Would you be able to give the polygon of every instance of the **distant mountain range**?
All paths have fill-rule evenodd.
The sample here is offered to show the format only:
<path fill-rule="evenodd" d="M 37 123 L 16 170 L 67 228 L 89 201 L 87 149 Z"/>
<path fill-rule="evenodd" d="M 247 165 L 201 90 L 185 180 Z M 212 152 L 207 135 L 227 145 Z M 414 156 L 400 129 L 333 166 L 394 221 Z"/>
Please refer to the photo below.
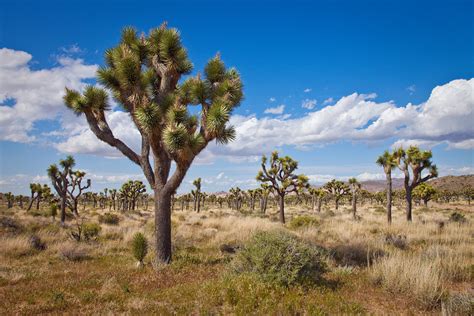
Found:
<path fill-rule="evenodd" d="M 468 186 L 474 187 L 474 175 L 463 175 L 459 176 L 445 176 L 433 179 L 427 182 L 434 187 L 441 190 L 449 190 L 458 191 Z M 386 180 L 371 180 L 361 182 L 362 188 L 371 192 L 376 192 L 383 191 L 386 186 Z M 401 178 L 393 178 L 392 181 L 392 187 L 394 190 L 403 188 L 403 184 L 404 180 Z"/>

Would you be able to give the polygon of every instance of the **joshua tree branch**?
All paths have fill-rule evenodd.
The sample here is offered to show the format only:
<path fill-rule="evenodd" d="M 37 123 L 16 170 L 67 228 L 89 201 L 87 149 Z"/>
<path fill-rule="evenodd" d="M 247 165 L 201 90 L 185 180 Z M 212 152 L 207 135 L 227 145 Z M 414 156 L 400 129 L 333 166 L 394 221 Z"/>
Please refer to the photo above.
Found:
<path fill-rule="evenodd" d="M 97 138 L 108 144 L 113 147 L 117 148 L 123 154 L 137 165 L 141 166 L 140 156 L 138 155 L 124 143 L 119 139 L 115 138 L 113 134 L 105 120 L 101 122 L 102 128 L 99 127 L 99 123 L 91 111 L 85 111 L 85 115 L 90 128 Z"/>

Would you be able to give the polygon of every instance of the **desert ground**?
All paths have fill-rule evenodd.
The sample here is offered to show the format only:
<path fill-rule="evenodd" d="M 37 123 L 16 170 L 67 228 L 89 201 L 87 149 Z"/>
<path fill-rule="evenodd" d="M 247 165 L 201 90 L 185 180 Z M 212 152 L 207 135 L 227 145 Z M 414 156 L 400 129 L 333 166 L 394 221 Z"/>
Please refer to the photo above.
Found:
<path fill-rule="evenodd" d="M 414 222 L 407 223 L 402 205 L 394 206 L 392 226 L 387 225 L 385 210 L 381 205 L 362 205 L 358 207 L 359 220 L 352 219 L 349 202 L 340 206 L 336 212 L 332 203 L 324 205 L 320 214 L 303 205 L 287 206 L 287 224 L 278 223 L 278 208 L 271 202 L 266 215 L 244 208 L 238 211 L 206 204 L 199 213 L 175 206 L 172 216 L 173 260 L 171 265 L 156 266 L 153 261 L 153 212 L 140 207 L 135 211 L 122 212 L 80 207 L 80 223 L 95 223 L 100 225 L 100 232 L 86 241 L 77 241 L 70 237 L 79 222 L 71 217 L 64 228 L 51 218 L 46 208 L 27 212 L 18 207 L 0 208 L 0 314 L 237 314 L 300 314 L 323 315 L 346 314 L 425 314 L 466 315 L 472 312 L 474 260 L 474 208 L 463 201 L 449 204 L 430 203 L 429 207 L 417 206 L 414 210 Z M 327 268 L 319 281 L 286 286 L 270 281 L 263 281 L 254 273 L 237 273 L 232 268 L 235 254 L 259 231 L 284 231 L 302 242 L 321 248 Z M 136 232 L 143 232 L 150 244 L 143 268 L 138 268 L 131 250 L 131 239 Z M 118 215 L 118 223 L 108 224 L 102 219 L 105 212 Z M 453 221 L 451 215 L 455 212 L 464 216 L 464 221 Z"/>

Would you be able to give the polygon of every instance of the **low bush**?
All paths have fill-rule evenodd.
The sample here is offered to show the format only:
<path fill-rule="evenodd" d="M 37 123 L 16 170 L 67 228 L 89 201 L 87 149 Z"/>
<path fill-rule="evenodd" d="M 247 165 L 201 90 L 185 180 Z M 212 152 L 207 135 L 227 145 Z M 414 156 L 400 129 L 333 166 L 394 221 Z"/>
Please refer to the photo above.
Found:
<path fill-rule="evenodd" d="M 289 228 L 295 229 L 303 227 L 315 226 L 319 225 L 319 222 L 317 218 L 310 216 L 304 215 L 302 216 L 297 216 L 291 219 L 291 220 L 288 224 Z"/>
<path fill-rule="evenodd" d="M 248 272 L 255 273 L 262 279 L 266 281 L 276 282 L 286 286 L 297 283 L 304 283 L 308 281 L 314 281 L 320 278 L 322 274 L 326 271 L 326 267 L 321 250 L 305 243 L 296 237 L 287 233 L 275 232 L 259 232 L 237 253 L 232 263 L 232 267 L 235 272 L 240 273 Z"/>
<path fill-rule="evenodd" d="M 59 250 L 59 257 L 62 259 L 75 262 L 84 260 L 88 258 L 88 253 L 85 248 L 77 244 L 65 243 L 67 244 L 62 245 Z"/>
<path fill-rule="evenodd" d="M 442 315 L 474 315 L 474 295 L 471 293 L 455 293 L 448 296 L 442 303 Z"/>
<path fill-rule="evenodd" d="M 360 243 L 353 243 L 338 245 L 331 249 L 331 253 L 333 258 L 339 266 L 368 266 L 372 264 L 374 260 L 384 255 L 383 251 L 379 249 L 373 249 L 366 244 L 358 242 Z"/>
<path fill-rule="evenodd" d="M 82 225 L 84 226 L 82 227 L 83 231 L 83 235 L 85 240 L 87 241 L 92 240 L 97 238 L 101 230 L 101 226 L 99 224 L 95 223 L 87 223 Z"/>
<path fill-rule="evenodd" d="M 449 221 L 452 222 L 459 223 L 463 223 L 467 222 L 467 220 L 464 215 L 458 212 L 453 212 L 450 216 Z"/>
<path fill-rule="evenodd" d="M 41 251 L 46 249 L 46 244 L 36 235 L 31 235 L 29 239 L 29 242 L 31 247 L 36 250 Z"/>
<path fill-rule="evenodd" d="M 102 223 L 110 225 L 118 225 L 120 220 L 118 215 L 110 213 L 106 213 L 102 215 L 99 215 L 99 222 Z"/>
<path fill-rule="evenodd" d="M 399 235 L 388 233 L 385 236 L 385 243 L 389 245 L 391 245 L 395 247 L 403 250 L 407 248 L 408 246 L 408 244 L 407 239 L 405 235 Z"/>

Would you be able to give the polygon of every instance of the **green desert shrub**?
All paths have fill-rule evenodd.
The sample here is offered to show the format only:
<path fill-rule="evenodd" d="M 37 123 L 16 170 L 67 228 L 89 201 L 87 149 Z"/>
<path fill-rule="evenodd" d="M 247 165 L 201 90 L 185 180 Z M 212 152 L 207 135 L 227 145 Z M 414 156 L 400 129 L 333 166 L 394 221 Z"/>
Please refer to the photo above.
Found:
<path fill-rule="evenodd" d="M 53 219 L 55 219 L 57 215 L 58 207 L 59 206 L 55 203 L 54 203 L 50 205 L 50 214 L 52 218 L 53 216 Z"/>
<path fill-rule="evenodd" d="M 458 212 L 453 212 L 450 216 L 449 221 L 457 223 L 465 223 L 467 220 L 464 215 Z"/>
<path fill-rule="evenodd" d="M 275 282 L 285 286 L 297 283 L 303 283 L 317 280 L 326 269 L 321 250 L 313 246 L 307 244 L 296 237 L 287 233 L 277 231 L 275 232 L 259 232 L 237 253 L 232 263 L 233 270 L 238 273 L 254 273 L 265 281 Z"/>
<path fill-rule="evenodd" d="M 92 240 L 98 237 L 99 234 L 101 230 L 101 226 L 99 224 L 95 223 L 87 223 L 82 225 L 82 230 L 83 236 L 86 241 Z"/>
<path fill-rule="evenodd" d="M 142 233 L 138 232 L 133 236 L 132 245 L 132 250 L 134 258 L 138 260 L 139 265 L 143 265 L 143 261 L 148 251 L 148 243 L 146 238 Z"/>
<path fill-rule="evenodd" d="M 302 227 L 316 226 L 320 223 L 319 222 L 316 218 L 311 216 L 304 215 L 302 216 L 297 216 L 291 219 L 291 220 L 288 225 L 290 228 L 295 229 Z"/>
<path fill-rule="evenodd" d="M 120 220 L 117 214 L 106 213 L 102 215 L 99 215 L 99 221 L 100 223 L 104 223 L 110 225 L 118 225 Z"/>

